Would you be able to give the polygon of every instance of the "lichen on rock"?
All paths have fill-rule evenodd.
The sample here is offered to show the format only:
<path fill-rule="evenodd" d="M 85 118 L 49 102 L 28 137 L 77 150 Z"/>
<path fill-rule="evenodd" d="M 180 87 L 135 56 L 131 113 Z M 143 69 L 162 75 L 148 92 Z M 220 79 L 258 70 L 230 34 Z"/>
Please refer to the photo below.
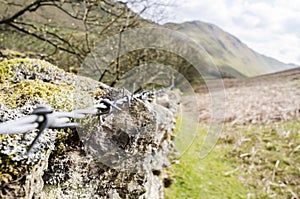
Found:
<path fill-rule="evenodd" d="M 156 104 L 135 100 L 130 107 L 126 104 L 121 107 L 123 111 L 115 111 L 111 114 L 101 116 L 101 121 L 98 117 L 88 116 L 80 121 L 80 128 L 59 130 L 47 128 L 34 147 L 33 153 L 27 154 L 28 147 L 36 135 L 38 130 L 33 130 L 23 134 L 0 135 L 0 184 L 2 188 L 0 198 L 99 198 L 163 198 L 163 176 L 161 171 L 168 165 L 168 156 L 173 150 L 172 134 L 175 125 L 176 103 L 167 108 Z M 114 99 L 120 97 L 123 92 L 118 89 L 111 88 L 93 80 L 67 73 L 45 61 L 33 59 L 13 59 L 0 62 L 0 122 L 11 120 L 30 114 L 38 104 L 48 104 L 57 111 L 70 111 L 76 108 L 85 108 L 89 105 L 96 103 L 103 97 Z"/>

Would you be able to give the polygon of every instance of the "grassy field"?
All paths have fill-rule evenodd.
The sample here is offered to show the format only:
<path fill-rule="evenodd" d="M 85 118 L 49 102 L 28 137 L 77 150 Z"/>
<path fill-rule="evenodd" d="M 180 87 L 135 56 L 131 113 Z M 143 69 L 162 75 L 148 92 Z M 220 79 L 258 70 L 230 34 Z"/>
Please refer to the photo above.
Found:
<path fill-rule="evenodd" d="M 167 199 L 179 198 L 190 199 L 233 198 L 231 199 L 246 198 L 298 198 L 300 191 L 300 121 L 292 121 L 269 125 L 234 126 L 226 125 L 223 133 L 213 151 L 203 159 L 199 159 L 199 152 L 204 135 L 207 130 L 207 125 L 200 125 L 198 136 L 191 147 L 180 159 L 180 163 L 172 166 L 175 181 L 170 188 L 166 189 L 165 194 Z"/>

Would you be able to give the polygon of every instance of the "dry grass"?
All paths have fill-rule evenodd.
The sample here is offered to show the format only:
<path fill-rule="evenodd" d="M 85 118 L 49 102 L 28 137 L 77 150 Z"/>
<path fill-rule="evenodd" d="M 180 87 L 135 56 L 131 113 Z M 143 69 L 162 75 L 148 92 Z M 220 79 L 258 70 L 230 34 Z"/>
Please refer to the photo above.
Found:
<path fill-rule="evenodd" d="M 300 80 L 300 69 L 297 69 L 273 75 L 256 77 L 254 78 L 244 79 L 224 80 L 226 97 L 225 103 L 226 111 L 225 122 L 232 124 L 230 125 L 240 124 L 244 125 L 253 124 L 270 124 L 277 122 L 288 121 L 298 119 L 300 118 L 300 88 L 299 84 Z M 211 102 L 209 93 L 200 94 L 199 100 L 200 122 L 210 121 L 210 108 Z M 201 88 L 197 90 L 206 90 Z"/>
<path fill-rule="evenodd" d="M 236 167 L 239 171 L 241 180 L 246 186 L 249 189 L 248 198 L 289 198 L 298 199 L 300 195 L 300 121 L 292 121 L 269 125 L 240 126 L 227 126 L 220 141 L 224 145 L 230 146 L 231 150 L 226 156 Z"/>
<path fill-rule="evenodd" d="M 174 177 L 182 184 L 176 183 L 165 193 L 178 198 L 217 198 L 244 198 L 253 199 L 259 198 L 300 199 L 300 82 L 300 69 L 280 73 L 248 79 L 230 80 L 225 80 L 226 94 L 226 108 L 225 127 L 222 135 L 212 153 L 201 161 L 197 155 L 201 146 L 196 142 L 187 153 L 182 158 L 183 163 L 174 166 Z M 210 108 L 211 103 L 209 94 L 204 92 L 199 97 L 200 123 L 207 125 L 210 119 Z M 209 165 L 204 172 L 196 172 L 195 168 L 203 167 L 203 165 Z M 183 103 L 188 106 L 193 104 L 187 98 L 183 98 Z M 206 91 L 200 87 L 199 91 Z M 231 184 L 227 181 L 230 175 L 230 180 Z M 221 172 L 226 175 L 218 175 Z M 202 185 L 195 186 L 195 183 Z M 193 110 L 193 106 L 188 107 Z M 206 185 L 209 181 L 211 185 Z"/>

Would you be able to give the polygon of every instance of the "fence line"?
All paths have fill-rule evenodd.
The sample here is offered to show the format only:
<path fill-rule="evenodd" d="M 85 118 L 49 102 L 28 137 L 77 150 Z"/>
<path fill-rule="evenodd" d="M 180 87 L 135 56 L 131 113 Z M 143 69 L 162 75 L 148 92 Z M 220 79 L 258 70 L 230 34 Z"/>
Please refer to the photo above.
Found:
<path fill-rule="evenodd" d="M 173 81 L 171 86 L 157 90 L 142 91 L 136 94 L 125 95 L 123 89 L 123 97 L 113 101 L 108 98 L 102 98 L 99 103 L 90 107 L 83 109 L 74 110 L 70 112 L 55 112 L 50 106 L 46 105 L 40 105 L 36 107 L 30 115 L 19 118 L 15 120 L 0 123 L 0 134 L 8 134 L 25 133 L 29 131 L 34 129 L 38 129 L 39 131 L 37 135 L 30 145 L 28 151 L 29 153 L 32 148 L 36 143 L 43 131 L 48 128 L 54 129 L 71 128 L 77 127 L 79 124 L 75 122 L 69 122 L 73 119 L 81 119 L 87 115 L 102 116 L 100 115 L 110 114 L 114 109 L 119 110 L 123 110 L 118 106 L 122 106 L 126 102 L 130 108 L 132 100 L 139 99 L 144 101 L 148 100 L 150 96 L 154 96 L 165 92 L 173 88 Z"/>

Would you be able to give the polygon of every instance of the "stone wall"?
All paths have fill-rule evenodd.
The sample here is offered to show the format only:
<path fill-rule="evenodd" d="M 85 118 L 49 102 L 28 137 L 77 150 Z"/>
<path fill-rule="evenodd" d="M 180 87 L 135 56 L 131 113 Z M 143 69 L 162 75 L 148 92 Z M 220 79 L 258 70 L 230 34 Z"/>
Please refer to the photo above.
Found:
<path fill-rule="evenodd" d="M 0 178 L 1 191 L 0 198 L 147 198 L 151 199 L 164 198 L 164 180 L 167 176 L 165 170 L 169 165 L 168 157 L 173 151 L 173 133 L 179 100 L 178 96 L 171 92 L 159 97 L 151 102 L 136 100 L 130 105 L 124 104 L 121 111 L 115 110 L 112 114 L 105 115 L 101 118 L 88 116 L 80 121 L 80 128 L 62 130 L 48 129 L 43 133 L 31 154 L 27 154 L 26 150 L 36 134 L 36 129 L 25 134 L 1 135 L 0 140 L 1 169 Z M 119 98 L 124 93 L 120 90 L 111 88 L 87 78 L 79 77 L 65 72 L 46 62 L 38 60 L 19 59 L 0 62 L 0 88 L 0 121 L 3 122 L 30 114 L 37 104 L 48 104 L 58 111 L 69 111 L 79 106 L 85 107 L 90 103 L 96 103 L 99 98 L 103 97 L 113 99 Z"/>

